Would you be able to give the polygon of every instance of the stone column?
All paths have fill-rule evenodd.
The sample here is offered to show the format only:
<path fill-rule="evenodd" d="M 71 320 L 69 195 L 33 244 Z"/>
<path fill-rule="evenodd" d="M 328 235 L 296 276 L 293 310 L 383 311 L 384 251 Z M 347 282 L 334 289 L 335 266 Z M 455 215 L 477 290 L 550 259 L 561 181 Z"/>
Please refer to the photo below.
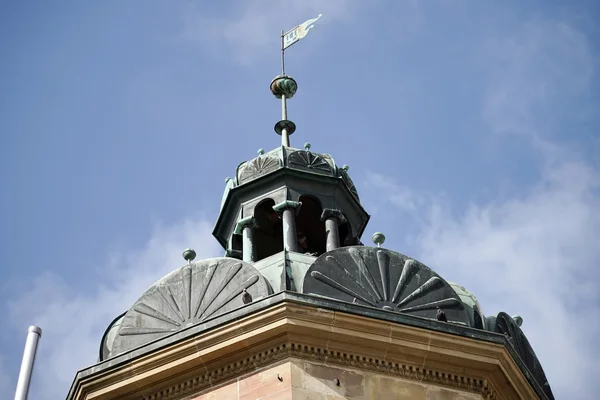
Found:
<path fill-rule="evenodd" d="M 302 203 L 299 202 L 287 200 L 273 206 L 274 210 L 282 215 L 284 250 L 290 251 L 299 252 L 299 246 L 297 237 L 295 216 Z"/>
<path fill-rule="evenodd" d="M 242 253 L 243 261 L 248 262 L 256 262 L 256 255 L 254 239 L 254 231 L 257 227 L 255 220 L 253 216 L 249 216 L 238 221 L 235 231 L 236 234 L 242 234 L 243 241 L 242 242 Z"/>
<path fill-rule="evenodd" d="M 330 251 L 340 247 L 339 229 L 339 225 L 347 222 L 345 217 L 341 211 L 336 209 L 331 209 L 325 208 L 320 219 L 325 221 L 326 237 L 326 251 Z"/>

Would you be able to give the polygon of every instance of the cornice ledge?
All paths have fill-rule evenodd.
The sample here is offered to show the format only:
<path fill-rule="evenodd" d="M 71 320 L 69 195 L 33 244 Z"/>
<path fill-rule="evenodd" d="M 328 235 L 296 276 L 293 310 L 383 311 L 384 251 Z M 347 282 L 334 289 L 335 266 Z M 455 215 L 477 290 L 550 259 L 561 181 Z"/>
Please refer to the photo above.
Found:
<path fill-rule="evenodd" d="M 491 400 L 505 400 L 497 394 L 504 392 L 507 387 L 522 399 L 536 398 L 535 393 L 506 349 L 503 345 L 426 329 L 319 307 L 315 305 L 284 300 L 252 314 L 222 323 L 207 331 L 201 330 L 193 336 L 181 339 L 141 357 L 124 362 L 99 374 L 92 374 L 79 380 L 69 399 L 109 399 L 118 393 L 120 399 L 175 399 L 204 390 L 234 377 L 249 373 L 260 367 L 288 358 L 299 358 L 369 370 L 466 390 L 480 394 Z M 483 367 L 472 369 L 478 376 L 466 376 L 455 372 L 465 370 L 464 359 Z M 456 365 L 448 369 L 448 355 L 456 356 Z M 356 337 L 361 337 L 361 345 L 356 344 Z"/>
<path fill-rule="evenodd" d="M 123 398 L 143 387 L 148 387 L 148 379 L 152 380 L 153 372 L 169 367 L 174 372 L 183 371 L 200 366 L 204 366 L 220 353 L 218 349 L 241 343 L 245 346 L 253 344 L 256 332 L 264 330 L 274 332 L 279 331 L 278 327 L 284 326 L 287 322 L 286 316 L 289 312 L 287 303 L 283 302 L 261 311 L 233 321 L 228 321 L 208 331 L 175 342 L 128 362 L 123 362 L 101 372 L 76 380 L 71 391 L 72 395 L 67 399 L 104 399 L 113 398 L 115 393 L 123 394 Z"/>

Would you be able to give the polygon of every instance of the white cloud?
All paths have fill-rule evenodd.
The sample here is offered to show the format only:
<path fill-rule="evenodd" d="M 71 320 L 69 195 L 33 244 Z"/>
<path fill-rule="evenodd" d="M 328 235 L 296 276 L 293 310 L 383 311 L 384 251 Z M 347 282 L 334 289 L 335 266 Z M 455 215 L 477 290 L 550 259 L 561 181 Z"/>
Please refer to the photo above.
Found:
<path fill-rule="evenodd" d="M 140 249 L 122 249 L 112 255 L 107 265 L 97 271 L 105 278 L 95 284 L 85 283 L 82 288 L 67 283 L 55 273 L 49 272 L 36 278 L 22 296 L 11 302 L 9 307 L 12 324 L 18 326 L 39 325 L 43 330 L 36 362 L 30 398 L 56 400 L 65 397 L 77 371 L 88 367 L 96 363 L 102 334 L 114 317 L 131 307 L 150 285 L 171 271 L 183 265 L 182 252 L 187 245 L 197 250 L 197 260 L 222 255 L 220 248 L 212 235 L 212 224 L 201 218 L 170 226 L 157 225 L 148 242 Z M 0 398 L 11 398 L 15 389 L 4 382 L 7 378 L 2 372 L 1 356 L 0 359 Z"/>
<path fill-rule="evenodd" d="M 600 233 L 600 203 L 598 173 L 583 164 L 567 164 L 545 172 L 542 180 L 524 195 L 505 202 L 469 206 L 459 218 L 451 217 L 440 205 L 430 216 L 430 225 L 422 231 L 417 241 L 423 261 L 436 267 L 443 275 L 468 287 L 477 293 L 488 316 L 504 310 L 512 314 L 521 314 L 525 320 L 523 328 L 539 356 L 558 398 L 565 397 L 582 399 L 596 384 L 592 376 L 599 353 L 594 348 L 595 339 L 600 333 L 600 302 L 597 267 L 600 262 L 600 250 L 596 244 Z M 576 364 L 576 369 L 563 367 Z"/>
<path fill-rule="evenodd" d="M 324 14 L 318 24 L 326 24 L 332 21 L 349 22 L 360 8 L 364 8 L 367 4 L 359 0 L 288 0 L 282 1 L 246 0 L 242 2 L 236 2 L 235 9 L 225 16 L 220 17 L 212 14 L 204 9 L 190 8 L 185 12 L 184 21 L 183 39 L 199 42 L 220 52 L 226 51 L 240 62 L 248 64 L 276 50 L 280 39 L 280 34 L 282 29 L 286 30 L 310 18 L 314 18 L 319 14 Z"/>
<path fill-rule="evenodd" d="M 510 198 L 481 204 L 465 204 L 459 213 L 439 198 L 403 188 L 385 176 L 371 175 L 368 182 L 391 195 L 385 201 L 398 207 L 403 215 L 416 216 L 423 222 L 410 242 L 416 246 L 418 258 L 448 279 L 463 284 L 478 296 L 486 315 L 494 315 L 500 311 L 523 315 L 523 328 L 542 363 L 556 398 L 595 399 L 600 386 L 596 377 L 599 352 L 595 347 L 600 331 L 600 274 L 596 271 L 600 262 L 600 212 L 600 172 L 575 152 L 566 149 L 555 139 L 563 133 L 553 124 L 578 117 L 569 103 L 585 100 L 593 69 L 593 64 L 585 37 L 567 24 L 536 20 L 505 36 L 485 41 L 484 59 L 491 62 L 487 66 L 490 72 L 482 108 L 484 119 L 492 132 L 525 134 L 542 160 L 539 181 Z"/>
<path fill-rule="evenodd" d="M 600 354 L 594 346 L 600 333 L 600 274 L 595 270 L 600 263 L 600 249 L 597 244 L 600 233 L 600 174 L 585 163 L 567 163 L 543 170 L 542 178 L 536 185 L 521 196 L 502 202 L 468 206 L 460 216 L 453 216 L 446 205 L 436 201 L 422 202 L 421 215 L 427 222 L 416 236 L 418 257 L 448 279 L 459 282 L 474 291 L 478 296 L 486 315 L 494 315 L 500 311 L 523 315 L 525 321 L 523 328 L 542 363 L 557 398 L 585 399 L 599 389 L 595 376 L 597 358 Z M 389 203 L 398 204 L 393 196 Z"/>

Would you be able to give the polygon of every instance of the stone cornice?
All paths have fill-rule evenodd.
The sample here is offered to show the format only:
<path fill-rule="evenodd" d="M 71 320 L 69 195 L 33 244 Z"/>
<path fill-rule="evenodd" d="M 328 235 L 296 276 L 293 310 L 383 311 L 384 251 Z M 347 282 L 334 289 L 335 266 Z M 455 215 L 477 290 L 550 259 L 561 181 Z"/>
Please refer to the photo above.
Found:
<path fill-rule="evenodd" d="M 133 352 L 111 367 L 78 376 L 69 395 L 68 399 L 179 399 L 221 384 L 231 379 L 286 358 L 306 359 L 400 376 L 404 378 L 467 390 L 481 394 L 487 399 L 510 400 L 539 398 L 536 394 L 501 340 L 484 341 L 471 337 L 400 324 L 396 322 L 327 309 L 314 304 L 302 304 L 284 297 L 282 301 L 257 310 L 253 313 L 177 340 L 156 349 L 149 354 L 133 357 Z M 451 324 L 436 323 L 450 329 L 458 329 Z"/>

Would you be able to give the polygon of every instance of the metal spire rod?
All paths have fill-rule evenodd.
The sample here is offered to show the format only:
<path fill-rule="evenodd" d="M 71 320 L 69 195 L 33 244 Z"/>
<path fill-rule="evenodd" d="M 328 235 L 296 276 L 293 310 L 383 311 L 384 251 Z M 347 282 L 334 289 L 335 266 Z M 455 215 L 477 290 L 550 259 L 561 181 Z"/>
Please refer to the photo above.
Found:
<path fill-rule="evenodd" d="M 285 33 L 283 29 L 281 32 L 281 55 L 282 73 L 282 77 L 285 77 L 285 58 L 284 35 Z M 283 129 L 281 133 L 282 146 L 290 147 L 289 137 L 288 129 Z M 282 120 L 287 120 L 287 103 L 285 94 L 281 95 L 282 105 Z"/>
<path fill-rule="evenodd" d="M 293 78 L 286 75 L 285 70 L 285 49 L 291 46 L 306 36 L 308 32 L 312 29 L 315 22 L 323 15 L 319 14 L 316 18 L 312 18 L 297 26 L 287 32 L 281 31 L 281 67 L 282 73 L 271 82 L 270 89 L 274 96 L 282 101 L 282 118 L 275 126 L 275 130 L 281 137 L 282 146 L 286 147 L 290 146 L 289 136 L 295 132 L 296 126 L 292 121 L 288 120 L 287 109 L 287 99 L 291 99 L 297 91 L 297 83 Z"/>
<path fill-rule="evenodd" d="M 282 72 L 282 76 L 285 76 L 285 55 L 284 38 L 284 34 L 285 34 L 284 30 L 281 30 L 281 56 Z"/>
<path fill-rule="evenodd" d="M 14 399 L 17 400 L 27 400 L 36 353 L 39 340 L 41 338 L 42 330 L 36 326 L 29 326 L 28 331 L 21 367 Z"/>

